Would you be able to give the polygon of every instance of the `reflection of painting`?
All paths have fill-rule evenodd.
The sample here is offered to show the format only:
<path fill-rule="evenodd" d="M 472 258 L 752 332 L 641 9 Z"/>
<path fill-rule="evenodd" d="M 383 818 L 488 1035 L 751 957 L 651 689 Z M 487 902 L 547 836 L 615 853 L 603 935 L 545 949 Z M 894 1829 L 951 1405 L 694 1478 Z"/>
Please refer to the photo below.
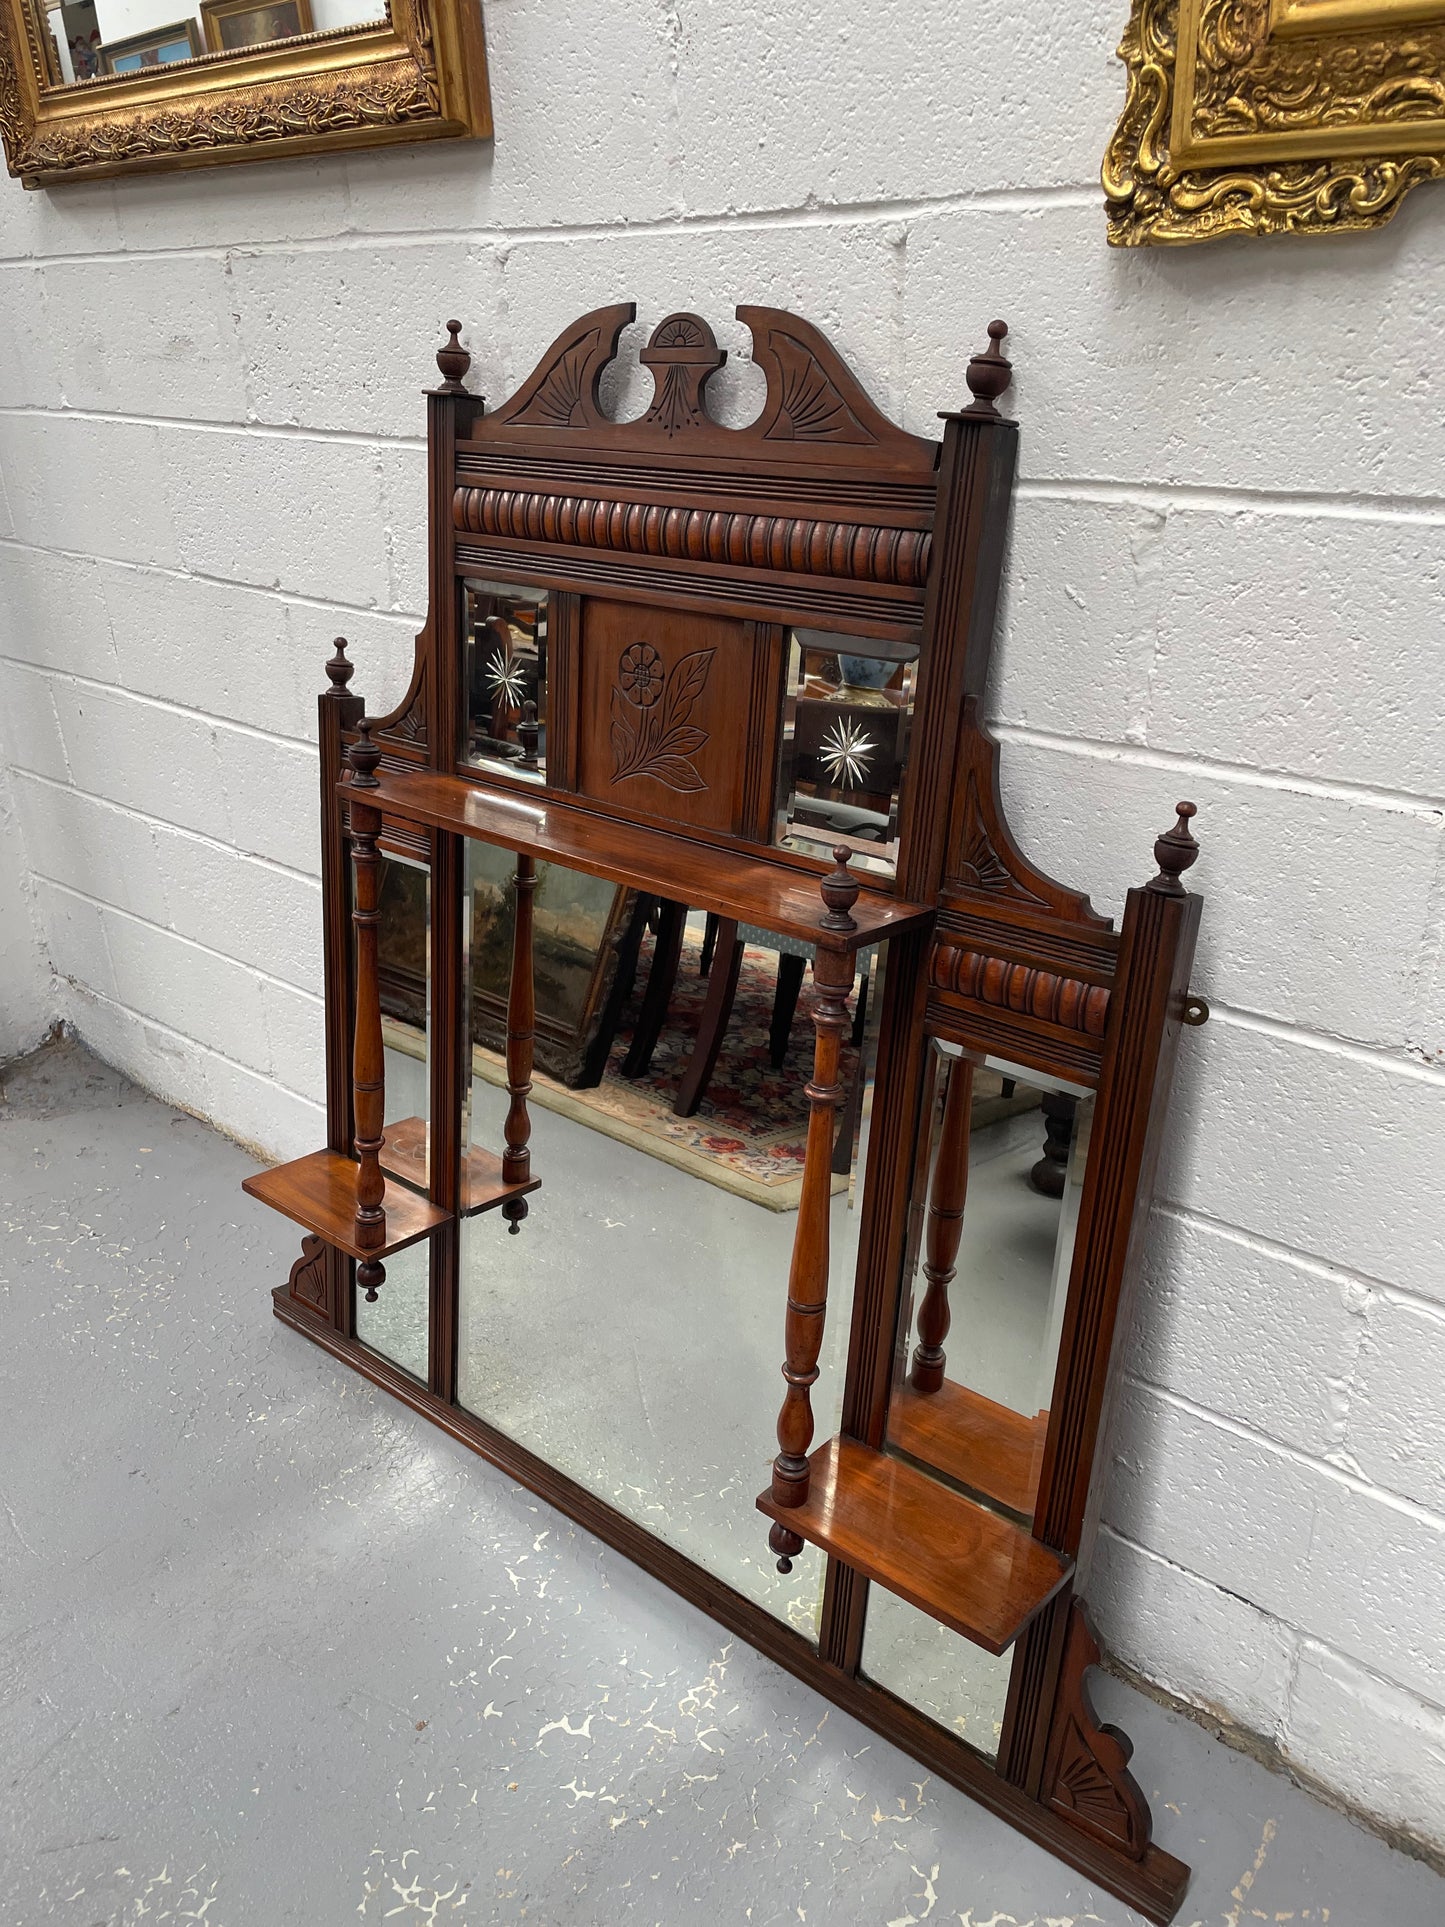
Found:
<path fill-rule="evenodd" d="M 201 11 L 208 50 L 214 52 L 239 50 L 311 32 L 313 25 L 309 0 L 202 0 Z"/>
<path fill-rule="evenodd" d="M 93 77 L 102 71 L 100 53 L 102 42 L 94 0 L 73 0 L 72 4 L 63 5 L 60 10 L 62 27 L 69 53 L 72 70 L 76 81 Z"/>
<path fill-rule="evenodd" d="M 203 52 L 194 21 L 189 19 L 139 34 L 123 40 L 106 43 L 98 49 L 101 72 L 105 74 L 126 75 L 138 74 L 148 69 L 198 57 Z"/>

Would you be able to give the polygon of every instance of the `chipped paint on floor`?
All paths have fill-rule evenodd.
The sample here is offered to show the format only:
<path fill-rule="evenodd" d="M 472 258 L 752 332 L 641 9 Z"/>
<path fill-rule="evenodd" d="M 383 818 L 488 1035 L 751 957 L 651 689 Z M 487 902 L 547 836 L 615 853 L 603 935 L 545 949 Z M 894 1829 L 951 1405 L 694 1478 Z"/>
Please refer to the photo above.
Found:
<path fill-rule="evenodd" d="M 748 1923 L 760 1927 L 1133 1927 L 1140 1917 L 1041 1852 L 542 1504 L 271 1318 L 268 1291 L 296 1255 L 289 1230 L 238 1192 L 250 1162 L 235 1146 L 64 1045 L 10 1073 L 0 1103 L 0 1758 L 0 1927 L 328 1927 L 524 1921 L 550 1927 Z M 1439 1927 L 1445 1890 L 1435 1876 L 1116 1681 L 1103 1680 L 1098 1698 L 1138 1742 L 1134 1765 L 1154 1803 L 1161 1843 L 1196 1867 L 1180 1927 Z"/>

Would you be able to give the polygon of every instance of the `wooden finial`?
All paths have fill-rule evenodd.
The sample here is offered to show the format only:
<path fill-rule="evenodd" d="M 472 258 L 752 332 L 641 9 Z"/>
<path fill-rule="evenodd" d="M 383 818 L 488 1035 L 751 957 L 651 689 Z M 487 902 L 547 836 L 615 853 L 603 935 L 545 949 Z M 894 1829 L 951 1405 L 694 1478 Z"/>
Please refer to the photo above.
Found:
<path fill-rule="evenodd" d="M 443 377 L 441 392 L 452 393 L 466 393 L 464 379 L 470 367 L 471 359 L 469 352 L 461 346 L 459 339 L 462 324 L 454 319 L 445 323 L 450 339 L 436 352 L 436 363 Z"/>
<path fill-rule="evenodd" d="M 334 656 L 325 663 L 326 673 L 332 686 L 327 694 L 343 696 L 354 672 L 354 667 L 346 657 L 347 639 L 339 636 L 334 639 Z"/>
<path fill-rule="evenodd" d="M 1007 325 L 1001 319 L 988 323 L 989 347 L 969 361 L 966 373 L 967 384 L 975 399 L 963 413 L 997 419 L 999 412 L 994 403 L 1010 386 L 1012 376 L 1011 364 L 1001 352 L 999 345 L 1008 333 Z"/>
<path fill-rule="evenodd" d="M 540 729 L 537 718 L 537 705 L 529 700 L 523 703 L 521 719 L 517 727 L 517 736 L 523 752 L 518 767 L 531 771 L 539 769 L 538 748 Z"/>
<path fill-rule="evenodd" d="M 353 774 L 352 787 L 356 789 L 368 789 L 380 787 L 375 772 L 382 755 L 380 747 L 371 742 L 370 731 L 373 726 L 372 719 L 364 717 L 358 723 L 358 737 L 351 745 L 348 752 L 348 758 Z"/>
<path fill-rule="evenodd" d="M 1189 823 L 1196 813 L 1196 805 L 1188 800 L 1177 803 L 1177 819 L 1175 824 L 1155 840 L 1154 855 L 1160 867 L 1158 875 L 1150 881 L 1148 888 L 1162 893 L 1184 894 L 1180 876 L 1198 859 L 1199 847 L 1189 828 Z"/>
<path fill-rule="evenodd" d="M 847 845 L 838 845 L 833 852 L 836 868 L 821 880 L 820 889 L 827 911 L 820 919 L 820 927 L 830 931 L 851 932 L 856 928 L 856 922 L 849 913 L 859 894 L 860 887 L 848 868 L 851 853 Z"/>
<path fill-rule="evenodd" d="M 363 1289 L 367 1302 L 376 1302 L 378 1297 L 378 1288 L 385 1280 L 385 1268 L 381 1262 L 373 1259 L 364 1259 L 357 1262 L 355 1277 L 356 1285 Z"/>

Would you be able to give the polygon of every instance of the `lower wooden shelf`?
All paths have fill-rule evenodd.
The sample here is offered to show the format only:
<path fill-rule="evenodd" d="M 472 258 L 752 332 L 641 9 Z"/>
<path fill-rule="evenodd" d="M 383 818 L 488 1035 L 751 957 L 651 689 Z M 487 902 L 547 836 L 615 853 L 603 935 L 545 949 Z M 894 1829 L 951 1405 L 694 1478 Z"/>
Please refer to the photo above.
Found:
<path fill-rule="evenodd" d="M 767 1490 L 757 1500 L 759 1510 L 991 1653 L 1002 1654 L 1066 1581 L 1071 1566 L 1025 1530 L 904 1462 L 845 1438 L 835 1438 L 811 1455 L 811 1495 L 802 1507 L 778 1508 Z"/>
<path fill-rule="evenodd" d="M 540 1188 L 541 1178 L 533 1178 L 521 1183 L 509 1183 L 503 1178 L 501 1158 L 482 1147 L 471 1148 L 462 1167 L 459 1215 L 465 1217 L 489 1210 L 509 1199 L 524 1195 Z M 425 1119 L 415 1116 L 385 1126 L 385 1143 L 379 1159 L 384 1172 L 424 1191 L 428 1184 L 426 1129 Z"/>
<path fill-rule="evenodd" d="M 355 1242 L 355 1191 L 357 1166 L 353 1160 L 332 1150 L 322 1150 L 243 1180 L 242 1189 L 352 1257 L 380 1260 L 420 1240 L 452 1215 L 401 1183 L 387 1183 L 384 1194 L 385 1236 L 380 1244 L 363 1248 Z"/>
<path fill-rule="evenodd" d="M 907 1381 L 896 1389 L 889 1406 L 888 1443 L 957 1482 L 1027 1517 L 1034 1511 L 1049 1416 L 1046 1410 L 1031 1420 L 947 1378 L 935 1393 L 921 1394 Z"/>

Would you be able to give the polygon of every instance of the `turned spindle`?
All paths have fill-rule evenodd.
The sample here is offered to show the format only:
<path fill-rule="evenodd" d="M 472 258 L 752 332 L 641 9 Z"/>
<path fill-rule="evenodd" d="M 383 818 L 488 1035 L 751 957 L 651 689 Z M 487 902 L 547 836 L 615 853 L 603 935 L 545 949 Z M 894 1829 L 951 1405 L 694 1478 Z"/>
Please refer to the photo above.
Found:
<path fill-rule="evenodd" d="M 1154 855 L 1160 871 L 1147 887 L 1157 892 L 1183 895 L 1182 873 L 1193 865 L 1199 854 L 1199 847 L 1189 828 L 1190 821 L 1197 813 L 1195 803 L 1181 800 L 1176 807 L 1176 823 L 1157 838 L 1154 845 Z"/>
<path fill-rule="evenodd" d="M 963 412 L 965 417 L 1000 418 L 996 403 L 1012 382 L 1012 365 L 1002 353 L 999 345 L 1008 333 L 1007 324 L 1000 320 L 994 320 L 988 324 L 989 347 L 971 358 L 966 371 L 966 380 L 974 399 Z"/>
<path fill-rule="evenodd" d="M 464 379 L 470 367 L 471 355 L 460 343 L 459 336 L 462 324 L 455 319 L 445 323 L 450 338 L 436 353 L 436 363 L 443 377 L 440 393 L 467 394 Z"/>
<path fill-rule="evenodd" d="M 504 1130 L 505 1138 L 502 1172 L 504 1183 L 527 1183 L 530 1178 L 530 1121 L 527 1099 L 532 1087 L 535 1010 L 533 959 L 533 901 L 536 885 L 536 863 L 530 855 L 519 853 L 514 878 L 514 929 L 507 1026 L 506 1063 L 509 1104 Z M 526 1197 L 507 1199 L 501 1207 L 510 1234 L 516 1235 L 529 1210 Z"/>
<path fill-rule="evenodd" d="M 967 1189 L 969 1142 L 974 1065 L 971 1060 L 962 1057 L 952 1063 L 947 1083 L 938 1151 L 934 1169 L 926 1233 L 923 1272 L 927 1285 L 917 1318 L 919 1342 L 913 1354 L 910 1377 L 913 1388 L 920 1393 L 935 1394 L 942 1386 L 945 1370 L 944 1342 L 951 1324 L 949 1290 L 955 1274 Z"/>
<path fill-rule="evenodd" d="M 799 1205 L 788 1284 L 783 1375 L 787 1389 L 777 1422 L 778 1453 L 772 1471 L 771 1496 L 778 1506 L 791 1509 L 807 1502 L 810 1482 L 808 1451 L 815 1431 L 810 1392 L 819 1375 L 817 1363 L 823 1337 L 829 1276 L 832 1157 L 836 1115 L 845 1093 L 838 1079 L 841 1044 L 849 1029 L 847 999 L 855 975 L 853 955 L 819 948 L 814 958 L 814 1009 L 815 1047 L 813 1076 L 806 1089 L 810 1110 Z M 792 1557 L 803 1548 L 802 1537 L 777 1521 L 768 1535 L 780 1572 L 790 1572 Z M 846 905 L 829 905 L 843 914 L 856 898 L 858 886 L 846 877 L 851 892 Z M 846 852 L 839 852 L 840 866 L 846 868 Z"/>
<path fill-rule="evenodd" d="M 370 722 L 363 717 L 348 756 L 353 773 L 349 803 L 351 841 L 355 880 L 354 923 L 356 963 L 353 1093 L 354 1146 L 357 1162 L 354 1238 L 362 1251 L 383 1244 L 385 1237 L 385 1182 L 379 1159 L 384 1142 L 384 1064 L 378 964 L 379 893 L 381 861 L 376 843 L 383 823 L 380 811 L 362 801 L 358 793 L 378 786 L 375 770 L 381 752 L 370 740 Z M 357 1274 L 372 1299 L 383 1275 L 379 1264 L 367 1260 L 365 1278 Z"/>

